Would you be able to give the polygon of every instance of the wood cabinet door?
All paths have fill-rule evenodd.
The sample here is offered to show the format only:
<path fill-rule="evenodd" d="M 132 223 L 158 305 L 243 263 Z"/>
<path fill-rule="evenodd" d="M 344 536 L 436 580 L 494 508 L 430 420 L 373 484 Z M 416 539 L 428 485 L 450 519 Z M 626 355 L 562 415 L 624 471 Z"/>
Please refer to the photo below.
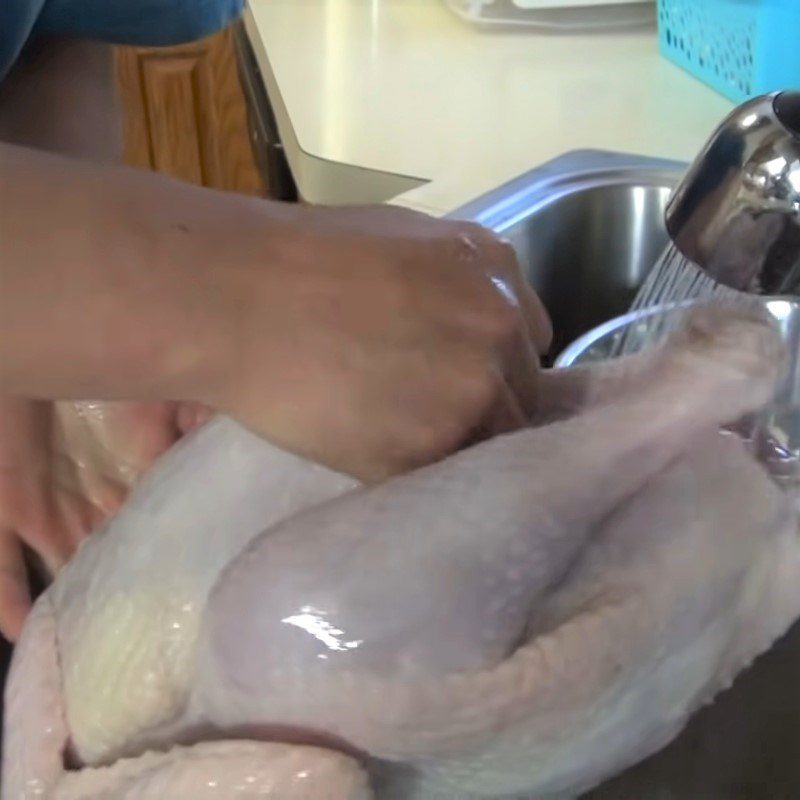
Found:
<path fill-rule="evenodd" d="M 230 29 L 188 45 L 164 48 L 117 47 L 115 57 L 117 77 L 122 105 L 125 161 L 129 165 L 151 169 L 198 185 L 256 195 L 266 195 L 266 187 L 254 160 L 247 126 L 247 111 L 239 79 Z"/>

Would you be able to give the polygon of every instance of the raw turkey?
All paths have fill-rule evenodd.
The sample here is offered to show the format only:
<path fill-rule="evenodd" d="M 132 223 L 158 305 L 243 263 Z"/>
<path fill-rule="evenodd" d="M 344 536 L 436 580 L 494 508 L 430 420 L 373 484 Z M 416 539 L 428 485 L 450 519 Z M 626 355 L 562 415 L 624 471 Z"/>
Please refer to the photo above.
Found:
<path fill-rule="evenodd" d="M 3 777 L 3 798 L 279 798 L 283 800 L 441 800 L 572 797 L 667 744 L 697 708 L 711 699 L 800 616 L 800 549 L 793 499 L 771 481 L 738 438 L 719 429 L 769 402 L 784 359 L 778 336 L 763 321 L 705 311 L 659 352 L 593 369 L 543 375 L 539 425 L 465 450 L 438 464 L 369 488 L 268 445 L 226 418 L 217 418 L 179 443 L 149 472 L 110 524 L 89 540 L 37 604 L 18 647 L 8 687 Z"/>

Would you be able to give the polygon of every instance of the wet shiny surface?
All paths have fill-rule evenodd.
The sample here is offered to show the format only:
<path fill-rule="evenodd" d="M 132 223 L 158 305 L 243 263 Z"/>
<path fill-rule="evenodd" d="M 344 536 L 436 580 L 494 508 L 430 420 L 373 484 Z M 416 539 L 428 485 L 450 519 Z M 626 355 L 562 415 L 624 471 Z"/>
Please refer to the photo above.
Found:
<path fill-rule="evenodd" d="M 510 237 L 523 261 L 529 277 L 550 310 L 558 335 L 554 354 L 599 324 L 626 313 L 634 294 L 668 240 L 662 214 L 671 189 L 681 174 L 681 166 L 635 158 L 609 163 L 607 154 L 573 154 L 518 181 L 517 185 L 471 204 L 470 213 Z M 688 727 L 668 748 L 584 796 L 581 800 L 786 800 L 797 797 L 800 784 L 800 765 L 796 751 L 800 730 L 800 622 L 710 706 L 696 715 Z"/>
<path fill-rule="evenodd" d="M 718 281 L 733 288 L 768 295 L 797 295 L 800 289 L 800 132 L 795 128 L 800 104 L 800 93 L 788 92 L 752 99 L 732 112 L 715 132 L 678 188 L 667 210 L 667 226 L 678 250 Z"/>
<path fill-rule="evenodd" d="M 569 154 L 533 171 L 456 212 L 453 216 L 474 219 L 494 229 L 514 245 L 528 278 L 542 298 L 554 322 L 555 336 L 551 356 L 594 326 L 626 312 L 636 292 L 668 242 L 663 216 L 672 190 L 683 172 L 683 166 L 672 162 L 588 151 Z"/>
<path fill-rule="evenodd" d="M 518 183 L 503 196 L 496 193 L 482 209 L 474 205 L 471 215 L 486 220 L 513 242 L 525 264 L 529 278 L 543 296 L 553 316 L 561 347 L 601 322 L 622 314 L 667 240 L 662 221 L 664 204 L 681 169 L 656 162 L 603 160 L 592 169 L 590 159 L 584 155 L 583 166 L 590 173 L 568 176 L 557 166 L 539 173 L 544 186 Z M 800 626 L 796 626 L 771 652 L 757 662 L 718 702 L 698 715 L 683 735 L 666 750 L 586 796 L 586 800 L 776 800 L 796 796 L 800 781 L 800 771 L 795 752 L 800 729 Z M 311 636 L 331 634 L 310 610 L 307 615 L 286 623 L 307 627 L 313 621 Z"/>
<path fill-rule="evenodd" d="M 800 302 L 788 299 L 745 295 L 753 310 L 764 309 L 773 319 L 791 356 L 787 371 L 777 391 L 774 403 L 760 414 L 757 419 L 747 421 L 748 431 L 739 430 L 752 444 L 754 453 L 767 467 L 773 476 L 788 487 L 797 486 L 800 479 L 800 360 L 797 356 L 800 345 Z M 626 353 L 633 353 L 656 344 L 682 323 L 689 311 L 696 306 L 696 301 L 685 301 L 630 312 L 607 322 L 580 337 L 561 352 L 554 365 L 560 367 L 568 367 L 600 361 L 620 355 L 620 343 L 624 340 Z"/>

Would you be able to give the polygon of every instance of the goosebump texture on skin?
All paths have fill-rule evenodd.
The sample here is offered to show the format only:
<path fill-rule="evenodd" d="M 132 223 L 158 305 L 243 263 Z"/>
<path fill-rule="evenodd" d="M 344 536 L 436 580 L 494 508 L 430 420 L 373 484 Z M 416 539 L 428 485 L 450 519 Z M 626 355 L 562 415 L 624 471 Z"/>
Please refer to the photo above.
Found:
<path fill-rule="evenodd" d="M 270 797 L 285 800 L 448 800 L 574 796 L 659 749 L 800 615 L 800 548 L 793 499 L 774 485 L 738 439 L 718 430 L 769 401 L 784 361 L 779 340 L 765 322 L 704 311 L 659 352 L 618 365 L 548 376 L 541 386 L 559 399 L 547 407 L 548 422 L 480 445 L 373 488 L 281 451 L 220 417 L 183 440 L 156 464 L 111 523 L 89 540 L 37 604 L 16 654 L 9 685 L 3 770 L 4 796 L 57 798 Z"/>

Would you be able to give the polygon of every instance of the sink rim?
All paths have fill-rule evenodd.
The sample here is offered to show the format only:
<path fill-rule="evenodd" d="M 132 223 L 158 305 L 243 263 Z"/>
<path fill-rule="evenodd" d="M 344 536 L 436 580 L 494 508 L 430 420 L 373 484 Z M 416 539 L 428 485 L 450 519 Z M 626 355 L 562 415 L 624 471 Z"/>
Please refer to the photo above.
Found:
<path fill-rule="evenodd" d="M 447 218 L 476 222 L 500 234 L 522 220 L 537 213 L 567 196 L 596 188 L 618 185 L 651 186 L 655 188 L 674 188 L 688 167 L 686 163 L 666 159 L 600 150 L 574 150 L 562 155 L 514 178 L 455 210 Z"/>

